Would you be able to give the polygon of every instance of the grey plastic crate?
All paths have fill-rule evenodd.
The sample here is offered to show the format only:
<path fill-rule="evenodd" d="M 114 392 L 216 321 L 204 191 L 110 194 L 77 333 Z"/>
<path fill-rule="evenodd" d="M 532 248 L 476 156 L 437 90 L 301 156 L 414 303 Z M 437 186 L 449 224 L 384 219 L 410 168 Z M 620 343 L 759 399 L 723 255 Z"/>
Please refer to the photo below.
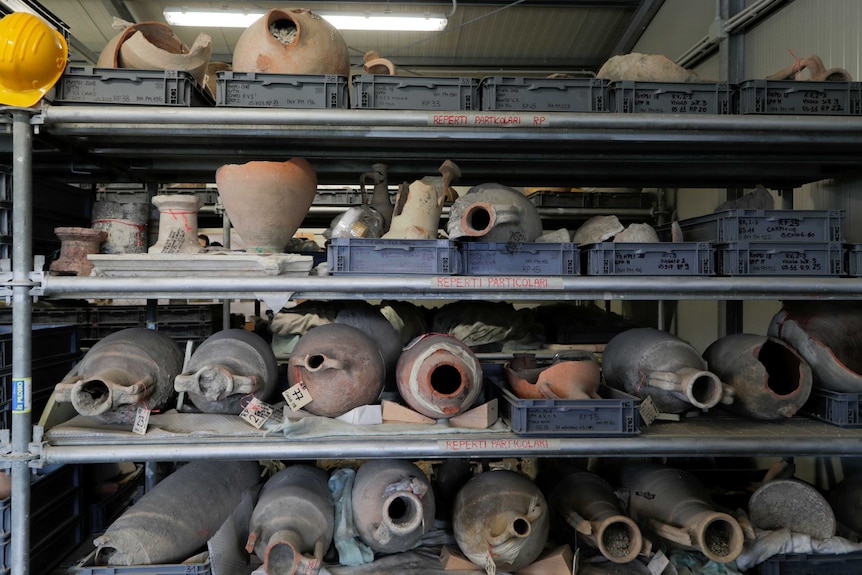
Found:
<path fill-rule="evenodd" d="M 862 552 L 834 555 L 808 554 L 782 554 L 771 557 L 756 566 L 758 575 L 859 575 L 862 571 Z"/>
<path fill-rule="evenodd" d="M 419 77 L 361 74 L 353 76 L 351 108 L 427 110 L 452 111 L 457 110 L 476 110 L 480 109 L 479 92 L 479 79 L 470 77 L 451 78 L 447 77 Z"/>
<path fill-rule="evenodd" d="M 843 274 L 844 257 L 842 244 L 835 242 L 766 242 L 740 241 L 714 244 L 716 250 L 717 270 L 720 275 L 797 276 L 839 276 Z"/>
<path fill-rule="evenodd" d="M 655 243 L 603 242 L 580 246 L 584 268 L 587 275 L 658 275 L 671 276 L 710 275 L 714 273 L 713 260 L 713 248 L 706 242 L 669 242 Z"/>
<path fill-rule="evenodd" d="M 461 268 L 458 249 L 455 243 L 449 240 L 417 240 L 346 238 L 334 238 L 327 242 L 327 264 L 331 274 L 380 274 L 395 275 L 414 274 L 437 275 L 450 275 L 459 273 Z"/>
<path fill-rule="evenodd" d="M 461 242 L 458 247 L 461 253 L 462 273 L 468 275 L 578 275 L 580 266 L 578 247 L 571 243 L 541 243 L 533 242 L 516 244 L 475 242 Z"/>
<path fill-rule="evenodd" d="M 862 244 L 844 244 L 845 252 L 845 272 L 848 276 L 855 277 L 862 277 Z"/>
<path fill-rule="evenodd" d="M 794 114 L 817 115 L 862 115 L 862 82 L 805 81 L 789 80 L 770 80 L 758 79 L 742 81 L 738 88 L 738 106 L 740 114 Z"/>
<path fill-rule="evenodd" d="M 210 106 L 214 104 L 212 97 L 198 85 L 190 73 L 176 70 L 154 70 L 99 68 L 82 66 L 68 66 L 56 85 L 55 103 L 72 104 L 111 104 L 189 107 L 190 106 Z"/>
<path fill-rule="evenodd" d="M 212 571 L 209 558 L 203 563 L 173 564 L 126 566 L 94 566 L 95 550 L 76 565 L 69 567 L 66 571 L 66 575 L 210 575 Z"/>
<path fill-rule="evenodd" d="M 844 212 L 840 210 L 725 210 L 702 216 L 679 220 L 685 241 L 704 241 L 729 242 L 746 240 L 751 241 L 812 241 L 841 242 L 843 238 L 843 228 Z M 670 226 L 664 226 L 660 231 L 660 235 L 667 236 L 670 232 Z"/>
<path fill-rule="evenodd" d="M 573 112 L 608 112 L 608 81 L 600 78 L 542 78 L 520 77 L 487 77 L 481 81 L 481 109 L 489 111 L 550 111 Z"/>
<path fill-rule="evenodd" d="M 348 108 L 348 95 L 347 76 L 333 75 L 272 74 L 248 72 L 221 71 L 217 73 L 216 84 L 216 106 L 315 109 Z"/>
<path fill-rule="evenodd" d="M 842 393 L 815 387 L 811 391 L 808 400 L 799 411 L 804 414 L 840 427 L 854 428 L 862 426 L 862 393 Z"/>
<path fill-rule="evenodd" d="M 500 415 L 514 433 L 521 435 L 540 435 L 564 437 L 620 437 L 639 435 L 640 425 L 637 398 L 625 393 L 603 385 L 599 389 L 600 399 L 570 400 L 520 399 L 512 393 L 501 378 L 492 375 L 487 378 L 491 384 L 492 392 L 498 398 Z"/>
<path fill-rule="evenodd" d="M 735 88 L 732 84 L 713 82 L 651 82 L 624 80 L 610 83 L 609 92 L 612 111 L 623 113 L 688 114 L 734 114 Z"/>

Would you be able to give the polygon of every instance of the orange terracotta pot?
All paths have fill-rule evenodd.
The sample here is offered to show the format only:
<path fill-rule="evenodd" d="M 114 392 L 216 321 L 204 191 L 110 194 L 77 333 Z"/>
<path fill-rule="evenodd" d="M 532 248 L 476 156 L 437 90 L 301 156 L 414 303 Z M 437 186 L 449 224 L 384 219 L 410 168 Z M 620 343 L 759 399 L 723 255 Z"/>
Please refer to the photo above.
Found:
<path fill-rule="evenodd" d="M 504 370 L 509 386 L 516 395 L 523 399 L 599 399 L 597 392 L 600 381 L 600 370 L 597 364 L 591 361 L 563 361 L 544 367 L 537 367 L 534 355 L 531 362 L 529 355 L 517 357 L 504 365 Z"/>
<path fill-rule="evenodd" d="M 313 201 L 317 186 L 317 175 L 313 168 L 304 158 L 294 158 L 284 162 L 254 161 L 243 164 L 223 165 L 216 171 L 216 181 L 221 200 L 233 226 L 241 237 L 246 251 L 259 252 L 283 252 L 287 243 L 304 219 Z"/>
<path fill-rule="evenodd" d="M 251 25 L 242 33 L 235 46 L 232 65 L 235 72 L 256 72 L 286 74 L 329 74 L 348 75 L 350 66 L 347 45 L 338 30 L 316 13 L 302 8 L 272 9 Z M 272 34 L 274 29 L 279 38 Z"/>

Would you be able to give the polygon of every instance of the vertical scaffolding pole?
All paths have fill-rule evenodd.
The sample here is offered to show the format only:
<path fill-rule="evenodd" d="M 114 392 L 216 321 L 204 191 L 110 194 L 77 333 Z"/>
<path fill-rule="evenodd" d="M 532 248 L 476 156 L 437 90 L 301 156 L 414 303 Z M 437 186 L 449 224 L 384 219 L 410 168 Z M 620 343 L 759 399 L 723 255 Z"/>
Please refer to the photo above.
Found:
<path fill-rule="evenodd" d="M 13 286 L 12 377 L 12 409 L 11 526 L 11 575 L 29 575 L 30 537 L 30 494 L 29 447 L 32 435 L 31 422 L 32 391 L 31 364 L 32 353 L 31 344 L 32 311 L 30 274 L 33 263 L 32 234 L 32 129 L 30 123 L 31 111 L 23 110 L 12 110 L 13 126 L 13 222 L 12 280 Z"/>

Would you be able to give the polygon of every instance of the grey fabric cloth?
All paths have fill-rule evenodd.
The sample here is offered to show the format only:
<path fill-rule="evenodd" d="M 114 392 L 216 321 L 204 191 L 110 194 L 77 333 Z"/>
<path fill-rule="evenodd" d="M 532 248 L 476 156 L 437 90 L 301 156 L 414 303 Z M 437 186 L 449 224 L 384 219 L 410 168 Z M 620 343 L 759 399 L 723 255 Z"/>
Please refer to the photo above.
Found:
<path fill-rule="evenodd" d="M 374 559 L 374 551 L 360 540 L 353 520 L 352 492 L 356 472 L 351 468 L 342 468 L 335 471 L 329 479 L 329 487 L 335 507 L 335 519 L 334 542 L 338 555 L 340 564 L 346 566 L 357 566 L 371 563 Z"/>

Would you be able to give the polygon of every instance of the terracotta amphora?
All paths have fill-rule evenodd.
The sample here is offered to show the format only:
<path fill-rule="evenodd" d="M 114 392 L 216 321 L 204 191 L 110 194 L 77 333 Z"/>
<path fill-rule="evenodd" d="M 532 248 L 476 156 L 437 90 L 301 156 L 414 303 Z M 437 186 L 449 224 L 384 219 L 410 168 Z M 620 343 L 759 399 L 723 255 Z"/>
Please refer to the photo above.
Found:
<path fill-rule="evenodd" d="M 334 529 L 334 509 L 328 486 L 328 477 L 325 471 L 310 465 L 293 465 L 276 473 L 264 484 L 250 520 L 250 533 L 246 545 L 246 550 L 255 554 L 263 563 L 265 573 L 269 575 L 297 574 L 314 575 L 320 570 L 324 554 L 332 541 Z"/>
<path fill-rule="evenodd" d="M 100 250 L 100 245 L 107 237 L 107 233 L 103 230 L 87 228 L 71 227 L 58 227 L 53 230 L 61 242 L 60 254 L 58 258 L 50 264 L 49 270 L 52 274 L 63 275 L 89 276 L 95 266 L 88 259 L 87 254 L 98 254 Z"/>
<path fill-rule="evenodd" d="M 292 351 L 288 364 L 288 379 L 291 387 L 301 381 L 313 400 L 302 409 L 316 415 L 337 417 L 359 406 L 369 404 L 377 400 L 383 388 L 385 379 L 384 360 L 378 347 L 370 337 L 358 329 L 349 325 L 332 323 L 312 328 L 301 337 Z"/>
<path fill-rule="evenodd" d="M 776 338 L 750 334 L 732 334 L 719 339 L 710 345 L 703 354 L 709 369 L 734 390 L 734 402 L 726 407 L 740 414 L 759 419 L 772 420 L 793 416 L 809 397 L 812 385 L 811 369 L 795 350 L 786 343 Z"/>
<path fill-rule="evenodd" d="M 587 357 L 580 361 L 556 361 L 549 365 L 539 366 L 534 354 L 516 354 L 512 360 L 504 364 L 504 371 L 509 388 L 521 399 L 599 399 L 597 391 L 600 383 L 601 375 L 598 364 Z"/>
<path fill-rule="evenodd" d="M 310 10 L 302 8 L 271 9 L 246 29 L 237 40 L 233 53 L 232 68 L 238 72 L 256 72 L 280 74 L 324 74 L 349 75 L 350 64 L 347 45 L 338 30 L 326 20 Z"/>
<path fill-rule="evenodd" d="M 602 355 L 602 371 L 607 384 L 641 398 L 651 397 L 661 412 L 678 413 L 693 408 L 707 409 L 722 401 L 729 403 L 732 399 L 732 389 L 725 387 L 717 376 L 707 370 L 706 363 L 693 347 L 686 342 L 668 333 L 652 328 L 636 328 L 620 333 L 611 339 Z"/>
<path fill-rule="evenodd" d="M 184 372 L 173 379 L 175 391 L 188 393 L 192 403 L 204 413 L 240 414 L 247 403 L 254 397 L 268 403 L 275 390 L 278 378 L 278 368 L 275 356 L 270 345 L 260 335 L 241 329 L 230 329 L 220 331 L 206 339 L 193 353 Z"/>
<path fill-rule="evenodd" d="M 54 401 L 71 402 L 78 414 L 94 417 L 103 423 L 132 423 L 138 406 L 151 410 L 161 409 L 173 394 L 173 382 L 176 375 L 182 370 L 183 356 L 174 341 L 162 332 L 141 328 L 128 328 L 110 334 L 93 345 L 79 363 L 54 387 Z"/>
<path fill-rule="evenodd" d="M 220 197 L 231 222 L 242 240 L 245 250 L 250 252 L 281 253 L 304 219 L 314 199 L 317 187 L 317 175 L 312 166 L 303 158 L 294 158 L 284 162 L 254 161 L 243 164 L 222 165 L 216 172 L 216 181 Z"/>
<path fill-rule="evenodd" d="M 229 517 L 240 503 L 243 492 L 257 484 L 259 480 L 259 465 L 252 461 L 193 461 L 185 465 L 161 481 L 130 507 L 95 540 L 97 565 L 127 566 L 180 563 L 199 550 Z"/>
<path fill-rule="evenodd" d="M 820 387 L 834 391 L 846 393 L 862 393 L 862 303 L 851 301 L 788 301 L 772 319 L 767 333 L 790 344 L 810 366 L 815 384 Z"/>
<path fill-rule="evenodd" d="M 637 522 L 671 544 L 684 548 L 698 550 L 710 559 L 719 563 L 725 563 L 735 560 L 742 551 L 744 540 L 743 531 L 735 518 L 728 514 L 716 510 L 706 489 L 700 481 L 688 472 L 648 463 L 634 463 L 623 466 L 620 476 L 620 486 L 626 488 L 629 494 L 628 514 Z"/>
<path fill-rule="evenodd" d="M 471 408 L 481 393 L 482 385 L 482 370 L 479 360 L 468 346 L 455 337 L 442 334 L 424 334 L 407 345 L 399 358 L 396 370 L 396 381 L 400 395 L 410 408 L 428 417 L 439 419 L 448 419 Z"/>
<path fill-rule="evenodd" d="M 129 23 L 115 18 L 115 22 L 125 25 L 124 29 L 109 40 L 100 54 L 97 66 L 104 68 L 125 68 L 153 70 L 176 70 L 188 72 L 193 76 L 198 84 L 203 84 L 212 50 L 212 40 L 208 34 L 200 33 L 191 47 L 186 46 L 173 32 L 170 26 L 160 22 Z"/>
<path fill-rule="evenodd" d="M 548 538 L 550 520 L 547 502 L 538 487 L 527 477 L 514 471 L 500 470 L 481 473 L 470 480 L 457 494 L 453 514 L 453 530 L 457 544 L 464 555 L 476 565 L 483 566 L 493 562 L 497 571 L 513 572 L 529 565 L 539 556 Z"/>
<path fill-rule="evenodd" d="M 419 545 L 424 534 L 433 527 L 435 515 L 435 497 L 429 481 L 422 470 L 409 461 L 397 460 L 372 460 L 363 464 L 357 472 L 352 492 L 353 518 L 360 539 L 375 551 L 382 553 L 396 553 L 406 551 Z"/>
<path fill-rule="evenodd" d="M 633 560 L 640 552 L 643 545 L 643 539 L 639 528 L 633 520 L 622 513 L 616 496 L 610 484 L 600 477 L 592 473 L 581 471 L 567 474 L 556 486 L 549 497 L 550 505 L 559 522 L 563 523 L 578 533 L 587 544 L 596 549 L 609 560 L 616 563 L 627 563 Z"/>
<path fill-rule="evenodd" d="M 542 234 L 542 223 L 536 207 L 519 190 L 499 184 L 487 183 L 472 187 L 468 192 L 456 199 L 451 207 L 447 229 L 450 239 L 470 239 L 489 242 L 532 242 Z"/>

